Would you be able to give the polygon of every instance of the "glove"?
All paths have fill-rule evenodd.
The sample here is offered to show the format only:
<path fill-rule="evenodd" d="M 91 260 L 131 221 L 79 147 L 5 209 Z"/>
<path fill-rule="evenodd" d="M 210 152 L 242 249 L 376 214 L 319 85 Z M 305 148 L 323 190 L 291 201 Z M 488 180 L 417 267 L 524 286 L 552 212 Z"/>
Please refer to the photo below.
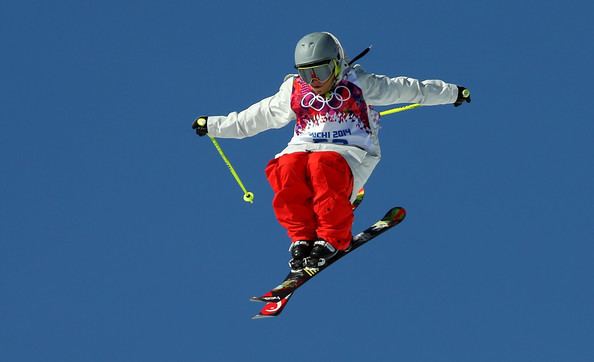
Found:
<path fill-rule="evenodd" d="M 205 136 L 208 132 L 207 123 L 208 116 L 201 116 L 197 118 L 196 118 L 192 124 L 192 129 L 195 129 L 197 135 L 203 137 L 201 136 Z"/>
<path fill-rule="evenodd" d="M 458 88 L 458 96 L 455 102 L 454 101 L 454 106 L 457 107 L 461 105 L 465 102 L 471 103 L 470 92 L 467 88 L 466 88 L 462 86 L 457 86 Z"/>

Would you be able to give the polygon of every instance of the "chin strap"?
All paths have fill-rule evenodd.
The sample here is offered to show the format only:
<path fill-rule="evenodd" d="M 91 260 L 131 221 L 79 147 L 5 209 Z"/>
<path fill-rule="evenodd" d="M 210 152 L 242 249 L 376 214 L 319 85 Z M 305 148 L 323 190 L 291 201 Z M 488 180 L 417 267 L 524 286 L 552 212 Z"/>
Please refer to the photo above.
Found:
<path fill-rule="evenodd" d="M 332 61 L 335 63 L 334 70 L 334 75 L 337 79 L 338 78 L 340 74 L 342 69 L 341 68 L 340 63 L 335 59 Z"/>

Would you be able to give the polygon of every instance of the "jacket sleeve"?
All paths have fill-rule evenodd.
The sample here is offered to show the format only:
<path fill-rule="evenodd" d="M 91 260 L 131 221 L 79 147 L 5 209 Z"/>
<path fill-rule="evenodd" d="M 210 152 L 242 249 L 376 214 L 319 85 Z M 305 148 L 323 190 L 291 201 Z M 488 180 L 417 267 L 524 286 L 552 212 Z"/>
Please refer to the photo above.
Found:
<path fill-rule="evenodd" d="M 290 106 L 290 102 L 293 78 L 291 77 L 284 81 L 277 93 L 254 104 L 241 112 L 234 112 L 230 113 L 226 116 L 208 116 L 208 134 L 215 137 L 226 138 L 235 138 L 239 139 L 252 136 L 269 129 L 280 128 L 288 124 L 291 120 L 295 119 L 295 115 Z"/>
<path fill-rule="evenodd" d="M 359 65 L 355 65 L 353 69 L 365 95 L 366 102 L 370 105 L 376 105 L 381 106 L 402 103 L 417 103 L 425 105 L 433 105 L 454 103 L 457 99 L 458 89 L 456 85 L 447 83 L 440 80 L 428 80 L 422 81 L 404 76 L 392 78 L 383 75 L 379 75 L 365 72 Z"/>

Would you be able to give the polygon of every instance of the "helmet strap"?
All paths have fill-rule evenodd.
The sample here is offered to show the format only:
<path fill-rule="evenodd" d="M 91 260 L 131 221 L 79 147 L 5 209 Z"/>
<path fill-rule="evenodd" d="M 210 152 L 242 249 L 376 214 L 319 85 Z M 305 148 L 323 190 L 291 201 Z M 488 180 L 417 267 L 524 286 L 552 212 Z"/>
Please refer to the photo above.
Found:
<path fill-rule="evenodd" d="M 340 75 L 341 69 L 339 62 L 335 59 L 333 59 L 334 65 L 334 75 L 337 79 L 339 75 Z"/>

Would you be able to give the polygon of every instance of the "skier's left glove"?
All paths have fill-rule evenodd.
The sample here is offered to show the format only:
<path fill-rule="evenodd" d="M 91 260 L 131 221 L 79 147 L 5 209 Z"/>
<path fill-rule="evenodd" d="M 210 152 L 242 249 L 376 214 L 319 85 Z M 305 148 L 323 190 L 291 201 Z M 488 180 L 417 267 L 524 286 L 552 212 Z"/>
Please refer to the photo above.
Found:
<path fill-rule="evenodd" d="M 458 95 L 456 101 L 454 102 L 454 106 L 457 107 L 461 105 L 465 102 L 471 103 L 470 92 L 467 88 L 466 88 L 462 86 L 457 86 L 458 88 Z"/>
<path fill-rule="evenodd" d="M 196 134 L 199 136 L 204 136 L 208 133 L 207 122 L 208 117 L 206 116 L 200 116 L 193 121 L 192 125 L 192 129 L 195 129 Z"/>

